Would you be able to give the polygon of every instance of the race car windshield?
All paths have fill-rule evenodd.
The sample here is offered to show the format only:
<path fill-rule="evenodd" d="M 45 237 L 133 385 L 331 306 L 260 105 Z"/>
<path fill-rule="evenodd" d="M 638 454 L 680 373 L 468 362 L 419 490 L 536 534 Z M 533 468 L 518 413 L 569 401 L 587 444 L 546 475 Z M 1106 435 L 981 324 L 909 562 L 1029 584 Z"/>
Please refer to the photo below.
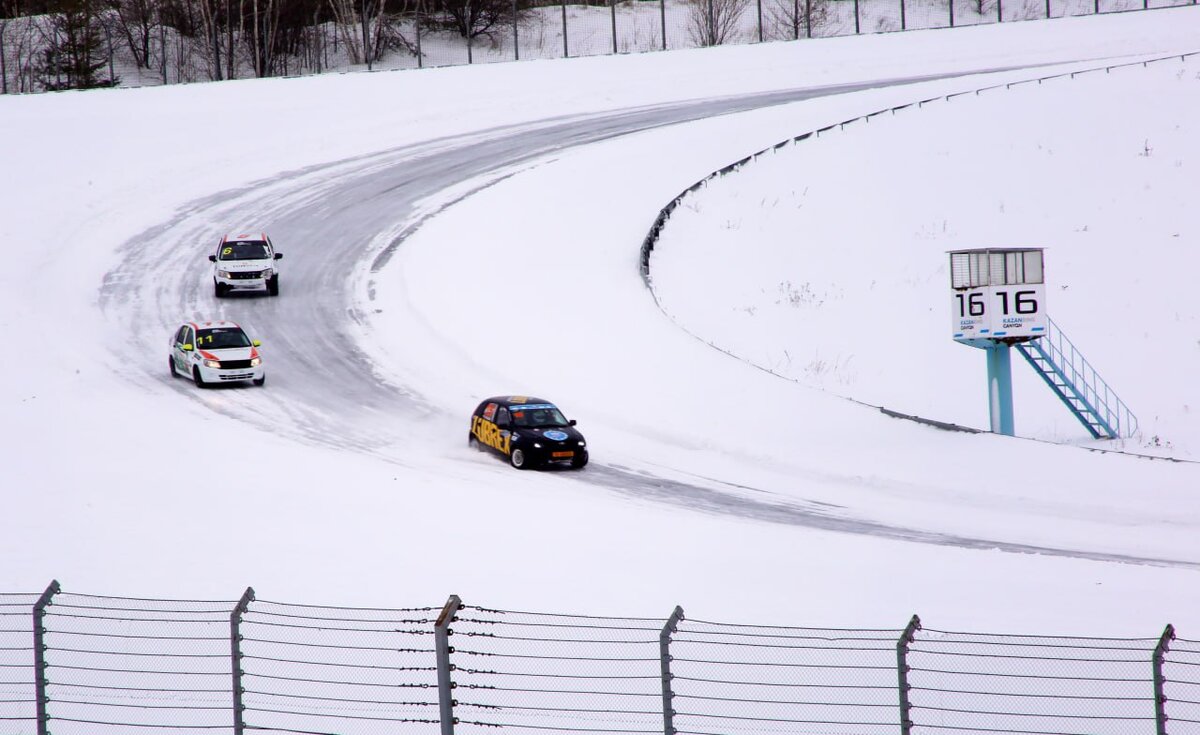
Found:
<path fill-rule="evenodd" d="M 219 260 L 253 260 L 268 259 L 269 255 L 266 243 L 262 241 L 239 241 L 226 243 L 220 248 Z"/>
<path fill-rule="evenodd" d="M 545 405 L 536 407 L 527 407 L 512 406 L 513 424 L 518 427 L 535 428 L 567 426 L 568 422 L 560 411 L 554 406 Z"/>
<path fill-rule="evenodd" d="M 253 344 L 242 330 L 229 328 L 213 328 L 209 329 L 198 329 L 197 334 L 197 348 L 204 349 L 219 349 L 249 347 Z"/>

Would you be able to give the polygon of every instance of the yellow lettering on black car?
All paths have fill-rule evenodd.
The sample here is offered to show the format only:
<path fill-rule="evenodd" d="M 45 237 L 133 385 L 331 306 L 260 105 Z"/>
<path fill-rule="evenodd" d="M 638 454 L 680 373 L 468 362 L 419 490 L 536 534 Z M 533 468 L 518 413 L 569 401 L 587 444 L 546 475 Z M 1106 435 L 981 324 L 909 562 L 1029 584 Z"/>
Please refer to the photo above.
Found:
<path fill-rule="evenodd" d="M 510 454 L 510 437 L 507 432 L 503 433 L 496 424 L 479 416 L 473 416 L 472 421 L 472 432 L 481 443 L 505 454 Z"/>

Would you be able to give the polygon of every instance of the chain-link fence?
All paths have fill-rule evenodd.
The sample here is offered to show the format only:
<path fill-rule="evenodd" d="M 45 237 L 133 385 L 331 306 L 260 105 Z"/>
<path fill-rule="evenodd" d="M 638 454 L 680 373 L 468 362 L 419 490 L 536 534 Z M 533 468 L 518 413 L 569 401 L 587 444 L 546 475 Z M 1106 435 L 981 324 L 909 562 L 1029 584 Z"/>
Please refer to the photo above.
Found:
<path fill-rule="evenodd" d="M 1011 735 L 1200 735 L 1200 641 L 1181 638 L 1169 624 L 1158 637 L 1123 638 L 989 634 L 923 629 L 916 615 L 902 627 L 871 630 L 737 624 L 688 619 L 680 607 L 662 617 L 615 617 L 506 610 L 464 604 L 454 595 L 443 607 L 354 608 L 261 601 L 248 589 L 237 601 L 161 600 L 63 593 L 55 582 L 42 594 L 0 594 L 0 735 L 93 735 L 153 733 L 293 733 L 297 735 L 440 734 L 506 731 L 534 735 L 577 733 L 696 735 L 758 735 L 780 733 L 823 735 L 911 735 L 915 733 Z"/>
<path fill-rule="evenodd" d="M 11 594 L 0 594 L 0 732 L 9 733 L 32 732 L 33 724 L 38 720 L 38 695 L 33 674 L 34 666 L 33 609 L 39 598 L 38 594 Z"/>
<path fill-rule="evenodd" d="M 433 622 L 437 608 L 376 609 L 300 605 L 246 599 L 238 630 L 239 637 L 241 717 L 245 730 L 280 732 L 358 734 L 426 732 L 439 720 Z"/>
<path fill-rule="evenodd" d="M 452 629 L 454 677 L 457 692 L 454 713 L 461 732 L 477 732 L 498 727 L 540 732 L 656 733 L 662 731 L 662 674 L 657 642 L 665 621 L 652 618 L 595 617 L 500 610 L 468 606 L 456 613 Z"/>

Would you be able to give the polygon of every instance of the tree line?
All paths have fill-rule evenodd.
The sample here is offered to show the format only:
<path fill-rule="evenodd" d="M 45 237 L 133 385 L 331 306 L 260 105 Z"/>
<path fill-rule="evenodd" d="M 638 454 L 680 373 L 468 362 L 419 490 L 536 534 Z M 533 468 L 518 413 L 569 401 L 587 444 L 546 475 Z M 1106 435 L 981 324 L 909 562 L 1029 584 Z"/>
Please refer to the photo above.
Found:
<path fill-rule="evenodd" d="M 330 57 L 353 65 L 370 64 L 390 53 L 417 54 L 420 32 L 450 32 L 468 40 L 492 35 L 499 28 L 516 22 L 535 0 L 199 0 L 0 0 L 0 93 L 85 89 L 119 85 L 116 58 L 167 83 L 286 75 L 321 71 L 329 65 Z"/>
<path fill-rule="evenodd" d="M 0 93 L 22 93 L 105 87 L 121 84 L 121 73 L 133 71 L 135 84 L 157 79 L 161 84 L 301 74 L 372 63 L 398 53 L 421 62 L 423 33 L 461 40 L 470 64 L 472 43 L 498 48 L 511 39 L 516 57 L 518 28 L 537 23 L 536 12 L 562 5 L 562 53 L 566 55 L 567 16 L 565 0 L 0 0 Z M 673 0 L 685 14 L 674 21 L 696 47 L 736 42 L 749 8 L 757 6 L 756 40 L 794 39 L 816 36 L 830 23 L 833 0 Z M 596 5 L 612 13 L 612 53 L 618 53 L 617 4 L 632 10 L 635 5 L 653 5 L 655 20 L 666 17 L 665 0 L 572 0 L 571 4 Z M 653 41 L 638 34 L 632 50 L 647 51 L 667 47 L 667 33 L 659 28 Z"/>

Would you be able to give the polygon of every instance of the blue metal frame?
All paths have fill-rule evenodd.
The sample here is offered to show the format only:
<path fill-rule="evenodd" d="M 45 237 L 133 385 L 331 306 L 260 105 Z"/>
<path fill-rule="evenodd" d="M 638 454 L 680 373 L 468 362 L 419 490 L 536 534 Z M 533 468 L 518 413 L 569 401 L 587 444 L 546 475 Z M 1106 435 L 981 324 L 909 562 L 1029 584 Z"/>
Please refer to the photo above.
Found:
<path fill-rule="evenodd" d="M 1008 436 L 1014 436 L 1014 421 L 1010 345 L 1003 343 L 993 343 L 986 350 L 987 360 L 989 409 L 992 432 Z"/>
<path fill-rule="evenodd" d="M 1047 332 L 1045 336 L 1033 341 L 1017 345 L 1018 349 L 1058 397 L 1095 438 L 1109 438 L 1128 437 L 1136 433 L 1138 425 L 1137 418 L 1124 403 L 1099 376 L 1093 368 L 1052 320 L 1047 319 Z"/>
<path fill-rule="evenodd" d="M 1037 373 L 1094 438 L 1115 437 L 1115 432 L 1100 416 L 1096 408 L 1089 403 L 1070 382 L 1066 375 L 1055 363 L 1047 351 L 1034 341 L 1026 345 L 1018 346 L 1019 351 L 1034 368 Z M 1061 384 L 1053 380 L 1056 375 L 1062 380 Z M 1082 408 L 1076 405 L 1075 400 L 1082 404 Z M 1069 394 L 1064 388 L 1072 389 Z"/>

